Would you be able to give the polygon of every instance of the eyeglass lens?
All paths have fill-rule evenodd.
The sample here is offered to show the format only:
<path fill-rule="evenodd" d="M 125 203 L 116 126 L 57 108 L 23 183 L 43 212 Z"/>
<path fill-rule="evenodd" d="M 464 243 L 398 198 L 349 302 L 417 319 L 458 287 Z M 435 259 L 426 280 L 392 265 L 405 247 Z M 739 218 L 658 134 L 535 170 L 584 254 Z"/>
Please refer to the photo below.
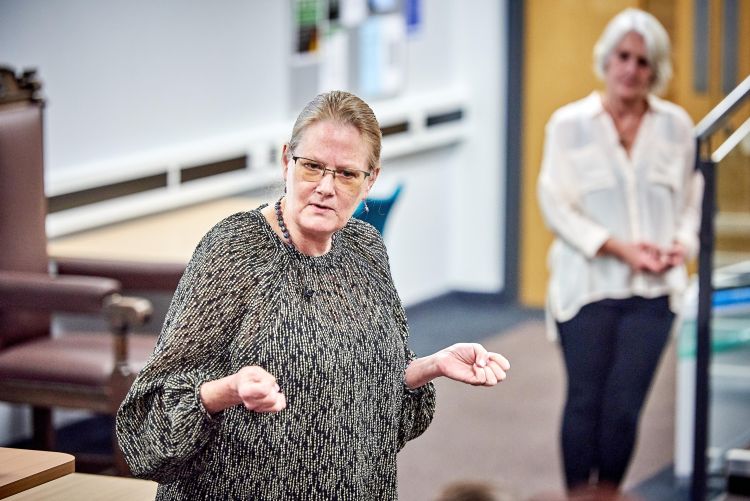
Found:
<path fill-rule="evenodd" d="M 329 168 L 324 164 L 302 157 L 293 157 L 296 164 L 300 169 L 303 179 L 307 181 L 319 181 L 324 177 L 327 172 L 331 173 L 334 179 L 335 184 L 343 188 L 350 189 L 358 189 L 369 174 L 369 173 L 361 170 L 353 169 L 337 169 Z"/>

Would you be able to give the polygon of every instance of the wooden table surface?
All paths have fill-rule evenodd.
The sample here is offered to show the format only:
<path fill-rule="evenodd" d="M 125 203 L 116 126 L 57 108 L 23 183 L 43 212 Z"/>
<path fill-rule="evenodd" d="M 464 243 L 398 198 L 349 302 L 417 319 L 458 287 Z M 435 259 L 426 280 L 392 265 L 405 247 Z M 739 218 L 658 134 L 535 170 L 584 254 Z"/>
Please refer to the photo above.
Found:
<path fill-rule="evenodd" d="M 67 501 L 154 501 L 158 484 L 151 481 L 129 478 L 77 473 L 73 473 L 28 490 L 19 493 L 6 499 L 6 501 L 33 501 L 44 500 Z"/>
<path fill-rule="evenodd" d="M 64 476 L 73 473 L 75 469 L 75 459 L 72 455 L 56 452 L 7 448 L 0 447 L 0 498 L 4 498 Z"/>
<path fill-rule="evenodd" d="M 47 251 L 51 257 L 71 257 L 158 262 L 188 262 L 193 251 L 204 234 L 217 223 L 233 213 L 255 209 L 262 203 L 269 201 L 254 197 L 231 197 L 191 206 L 86 231 L 50 240 Z"/>

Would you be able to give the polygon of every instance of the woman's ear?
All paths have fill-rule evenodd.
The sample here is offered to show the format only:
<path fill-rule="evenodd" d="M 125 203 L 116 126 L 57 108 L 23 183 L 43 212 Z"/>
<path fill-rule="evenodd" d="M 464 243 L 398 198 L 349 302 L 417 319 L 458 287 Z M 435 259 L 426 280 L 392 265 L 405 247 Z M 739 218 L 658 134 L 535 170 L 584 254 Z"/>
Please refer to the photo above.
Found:
<path fill-rule="evenodd" d="M 288 161 L 290 158 L 291 152 L 290 152 L 288 144 L 285 143 L 283 146 L 280 160 L 282 165 L 282 173 L 284 182 L 286 182 L 287 177 L 288 165 Z"/>
<path fill-rule="evenodd" d="M 376 167 L 367 178 L 365 182 L 366 187 L 363 195 L 363 199 L 367 197 L 371 189 L 378 177 L 380 172 L 380 167 Z"/>

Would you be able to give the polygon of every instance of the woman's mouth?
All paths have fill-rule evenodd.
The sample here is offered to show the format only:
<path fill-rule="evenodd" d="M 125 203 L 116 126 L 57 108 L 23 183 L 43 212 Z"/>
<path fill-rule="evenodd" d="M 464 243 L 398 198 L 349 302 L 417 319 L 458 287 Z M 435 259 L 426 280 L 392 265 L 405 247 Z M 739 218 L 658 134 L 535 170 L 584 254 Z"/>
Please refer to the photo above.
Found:
<path fill-rule="evenodd" d="M 323 212 L 332 211 L 333 211 L 333 208 L 325 205 L 316 204 L 311 202 L 310 206 L 317 211 Z"/>

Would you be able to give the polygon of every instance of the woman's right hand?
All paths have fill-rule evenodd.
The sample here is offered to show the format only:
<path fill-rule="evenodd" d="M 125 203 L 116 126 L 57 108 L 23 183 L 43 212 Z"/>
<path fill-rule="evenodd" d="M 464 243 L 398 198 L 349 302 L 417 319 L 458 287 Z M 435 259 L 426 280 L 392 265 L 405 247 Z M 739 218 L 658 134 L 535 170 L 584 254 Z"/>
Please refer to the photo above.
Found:
<path fill-rule="evenodd" d="M 259 366 L 246 366 L 241 369 L 234 375 L 236 392 L 242 404 L 249 410 L 257 412 L 278 412 L 282 410 L 286 407 L 286 399 L 284 395 L 281 391 L 275 377 Z"/>
<path fill-rule="evenodd" d="M 279 386 L 274 376 L 259 366 L 246 366 L 234 374 L 215 380 L 206 382 L 201 385 L 200 392 L 201 402 L 208 413 L 213 414 L 242 403 L 249 411 L 268 413 L 282 411 L 286 406 L 286 399 Z"/>
<path fill-rule="evenodd" d="M 633 244 L 625 244 L 629 247 L 628 258 L 626 261 L 633 271 L 638 271 L 656 273 L 662 273 L 667 267 L 662 255 L 662 251 L 655 245 L 645 242 L 641 242 Z"/>
<path fill-rule="evenodd" d="M 663 258 L 661 249 L 656 245 L 646 242 L 630 243 L 610 238 L 601 247 L 598 254 L 611 254 L 618 258 L 627 264 L 633 272 L 647 272 L 659 274 L 671 266 Z"/>

